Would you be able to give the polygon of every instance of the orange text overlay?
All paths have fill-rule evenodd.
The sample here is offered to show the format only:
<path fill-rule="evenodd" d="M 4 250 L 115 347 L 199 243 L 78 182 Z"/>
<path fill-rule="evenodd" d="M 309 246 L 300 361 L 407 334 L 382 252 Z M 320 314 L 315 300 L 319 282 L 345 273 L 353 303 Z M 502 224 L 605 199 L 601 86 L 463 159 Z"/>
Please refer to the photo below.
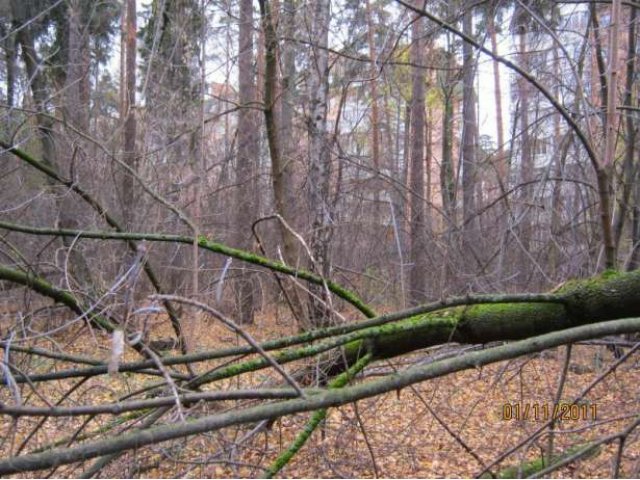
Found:
<path fill-rule="evenodd" d="M 528 420 L 539 421 L 547 421 L 552 419 L 563 421 L 592 420 L 595 421 L 597 417 L 597 404 L 591 404 L 559 403 L 556 404 L 544 403 L 532 403 L 516 402 L 514 403 L 505 403 L 502 407 L 502 413 L 501 418 L 505 421 L 524 421 Z"/>

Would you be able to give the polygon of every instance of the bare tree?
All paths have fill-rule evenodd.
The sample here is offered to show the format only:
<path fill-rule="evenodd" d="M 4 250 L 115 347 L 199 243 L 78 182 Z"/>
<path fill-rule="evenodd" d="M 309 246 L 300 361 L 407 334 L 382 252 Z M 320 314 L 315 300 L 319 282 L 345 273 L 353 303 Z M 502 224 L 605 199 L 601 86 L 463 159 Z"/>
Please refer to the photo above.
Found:
<path fill-rule="evenodd" d="M 462 113 L 463 117 L 462 162 L 463 224 L 464 236 L 463 241 L 468 242 L 468 248 L 473 245 L 476 231 L 474 219 L 476 218 L 477 161 L 477 129 L 475 84 L 475 60 L 472 46 L 467 43 L 463 43 L 463 63 L 462 67 L 463 87 L 463 102 Z M 466 10 L 463 16 L 463 34 L 473 38 L 473 9 L 465 4 Z"/>
<path fill-rule="evenodd" d="M 124 83 L 121 87 L 124 91 L 122 97 L 121 116 L 124 120 L 123 131 L 123 149 L 126 164 L 133 170 L 137 170 L 136 137 L 137 126 L 135 109 L 137 44 L 136 46 L 137 33 L 136 4 L 135 0 L 127 0 L 125 10 L 123 8 L 124 42 L 121 47 L 124 52 L 124 64 L 120 66 L 124 74 Z M 134 220 L 135 205 L 134 180 L 131 174 L 126 172 L 123 179 L 122 198 L 124 222 L 127 228 L 132 228 Z"/>
<path fill-rule="evenodd" d="M 425 79 L 424 70 L 415 66 L 412 70 L 411 121 L 411 155 L 410 159 L 411 193 L 410 201 L 411 219 L 410 223 L 411 237 L 410 257 L 412 265 L 410 272 L 410 304 L 415 305 L 422 303 L 427 297 L 426 289 L 427 285 L 426 278 L 427 271 L 426 254 L 426 231 L 428 227 L 425 206 L 425 155 L 424 151 L 425 123 Z M 418 16 L 412 26 L 411 61 L 416 65 L 423 65 L 425 60 L 424 20 Z"/>
<path fill-rule="evenodd" d="M 308 132 L 309 140 L 309 156 L 308 199 L 310 211 L 310 235 L 311 269 L 325 277 L 329 277 L 331 270 L 331 256 L 330 244 L 333 228 L 333 215 L 330 198 L 331 164 L 331 144 L 327 127 L 327 111 L 329 103 L 329 85 L 328 38 L 330 19 L 330 0 L 319 0 L 313 4 L 310 38 L 312 42 L 310 77 L 308 86 L 309 104 Z M 320 286 L 315 286 L 310 289 L 310 324 L 317 327 L 331 323 L 331 317 L 326 303 L 328 299 L 325 289 Z"/>
<path fill-rule="evenodd" d="M 254 63 L 253 24 L 253 0 L 242 0 L 240 4 L 239 31 L 239 57 L 238 68 L 239 102 L 241 106 L 238 118 L 238 137 L 236 179 L 240 187 L 237 191 L 236 204 L 236 238 L 236 244 L 242 248 L 249 249 L 252 243 L 247 227 L 256 216 L 257 202 L 257 166 L 259 151 L 259 141 L 255 110 L 256 92 Z M 248 324 L 253 323 L 257 302 L 253 275 L 247 271 L 243 271 L 237 281 L 237 307 L 238 315 L 242 323 Z"/>

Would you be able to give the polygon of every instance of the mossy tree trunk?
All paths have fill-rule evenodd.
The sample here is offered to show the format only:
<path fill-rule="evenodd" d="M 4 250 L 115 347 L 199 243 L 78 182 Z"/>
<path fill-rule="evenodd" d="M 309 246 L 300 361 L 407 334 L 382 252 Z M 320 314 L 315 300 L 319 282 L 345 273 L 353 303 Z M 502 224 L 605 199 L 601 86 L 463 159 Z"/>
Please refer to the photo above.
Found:
<path fill-rule="evenodd" d="M 372 354 L 374 360 L 387 359 L 428 347 L 452 342 L 473 344 L 500 341 L 518 340 L 582 325 L 604 321 L 636 316 L 640 316 L 640 270 L 628 273 L 616 273 L 608 271 L 595 278 L 568 282 L 553 293 L 554 302 L 510 303 L 499 303 L 461 306 L 413 316 L 400 321 L 377 327 L 378 333 L 374 337 L 349 343 L 346 348 L 347 363 L 351 364 L 366 352 Z M 331 375 L 344 368 L 344 364 L 332 368 Z"/>

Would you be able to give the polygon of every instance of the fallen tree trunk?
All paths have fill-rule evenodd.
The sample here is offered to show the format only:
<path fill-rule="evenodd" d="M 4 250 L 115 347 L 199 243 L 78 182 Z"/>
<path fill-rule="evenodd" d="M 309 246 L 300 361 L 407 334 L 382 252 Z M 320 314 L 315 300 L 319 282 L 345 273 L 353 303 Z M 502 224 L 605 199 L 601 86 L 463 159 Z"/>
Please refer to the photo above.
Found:
<path fill-rule="evenodd" d="M 372 339 L 361 345 L 354 343 L 348 346 L 353 355 L 356 351 L 366 349 L 376 359 L 390 358 L 423 348 L 450 342 L 465 343 L 487 343 L 497 341 L 517 340 L 586 324 L 640 315 L 640 270 L 627 273 L 608 271 L 594 278 L 568 282 L 551 294 L 556 301 L 528 303 L 500 303 L 462 306 L 414 316 L 401 321 L 378 327 L 379 333 Z"/>
<path fill-rule="evenodd" d="M 0 461 L 0 475 L 43 469 L 90 459 L 107 454 L 120 452 L 166 441 L 221 429 L 228 426 L 275 418 L 295 413 L 342 405 L 407 387 L 413 384 L 459 371 L 475 368 L 566 344 L 607 335 L 628 333 L 640 330 L 640 317 L 592 324 L 537 336 L 532 338 L 423 365 L 414 366 L 402 372 L 339 390 L 330 390 L 308 397 L 261 405 L 207 416 L 197 420 L 159 426 L 102 440 L 89 442 L 75 447 L 58 448 L 41 453 L 9 458 Z"/>
<path fill-rule="evenodd" d="M 330 377 L 343 371 L 365 353 L 371 354 L 374 361 L 390 358 L 424 348 L 449 342 L 466 343 L 484 343 L 522 339 L 585 324 L 640 315 L 640 270 L 625 273 L 607 271 L 591 279 L 570 281 L 535 302 L 503 303 L 498 302 L 480 305 L 464 305 L 411 316 L 396 316 L 398 321 L 376 326 L 376 319 L 368 320 L 373 326 L 354 332 L 341 343 L 337 337 L 332 338 L 332 348 L 346 343 L 345 352 L 340 358 L 347 361 L 334 362 L 327 373 Z M 173 235 L 138 233 L 125 233 L 45 229 L 0 222 L 0 228 L 32 234 L 53 236 L 57 235 L 96 239 L 144 240 L 166 242 L 192 242 L 192 238 Z M 247 262 L 318 284 L 326 280 L 309 273 L 201 237 L 199 248 L 234 257 Z M 351 303 L 369 316 L 373 316 L 371 309 L 352 293 L 335 283 L 327 281 L 328 289 Z M 321 353 L 329 349 L 311 348 L 308 356 L 303 350 L 292 353 L 283 352 L 275 357 L 278 361 L 286 362 Z M 250 368 L 242 369 L 242 364 L 234 365 L 233 371 L 237 374 L 266 367 L 262 362 L 253 360 Z M 219 371 L 211 381 L 223 378 Z M 205 374 L 198 385 L 205 383 Z"/>
<path fill-rule="evenodd" d="M 364 358 L 373 361 L 400 356 L 428 347 L 452 342 L 472 344 L 521 340 L 517 342 L 415 367 L 380 380 L 338 390 L 325 391 L 301 398 L 247 408 L 228 414 L 213 415 L 190 422 L 151 428 L 105 440 L 100 440 L 62 451 L 56 450 L 40 454 L 25 455 L 0 461 L 0 474 L 38 469 L 100 456 L 234 425 L 276 418 L 284 415 L 341 405 L 401 388 L 424 380 L 569 343 L 606 335 L 640 331 L 640 319 L 631 317 L 640 317 L 640 270 L 626 273 L 608 271 L 594 278 L 569 282 L 546 295 L 496 296 L 492 299 L 472 297 L 439 302 L 403 312 L 373 318 L 352 324 L 307 332 L 303 335 L 276 341 L 269 349 L 286 348 L 273 354 L 273 358 L 281 364 L 323 354 L 330 363 L 326 370 L 328 376 L 337 376 Z M 40 235 L 71 235 L 84 238 L 186 242 L 180 236 L 136 233 L 90 232 L 31 228 L 2 222 L 0 227 Z M 203 249 L 235 257 L 254 264 L 312 282 L 325 283 L 320 277 L 201 238 L 198 245 Z M 212 369 L 184 387 L 198 387 L 218 380 L 269 367 L 264 358 L 255 358 Z M 49 291 L 26 277 L 17 277 L 7 270 L 2 276 L 7 280 L 22 284 L 72 307 L 67 301 L 66 292 Z M 329 289 L 371 316 L 370 309 L 340 285 L 328 282 Z M 27 376 L 19 381 L 45 381 L 64 376 L 84 376 L 80 370 L 55 372 L 46 377 Z M 212 352 L 201 356 L 210 358 L 227 356 Z M 176 359 L 175 363 L 191 363 L 184 355 L 185 362 Z M 342 347 L 341 355 L 336 355 L 336 347 Z M 295 347 L 319 339 L 323 341 Z M 91 375 L 102 374 L 93 368 Z"/>

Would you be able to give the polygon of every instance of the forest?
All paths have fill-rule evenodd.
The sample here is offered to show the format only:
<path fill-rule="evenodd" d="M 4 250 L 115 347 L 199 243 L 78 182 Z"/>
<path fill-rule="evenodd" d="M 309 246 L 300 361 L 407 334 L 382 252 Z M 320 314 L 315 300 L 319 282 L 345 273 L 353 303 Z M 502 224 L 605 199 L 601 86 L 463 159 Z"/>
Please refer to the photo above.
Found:
<path fill-rule="evenodd" d="M 640 2 L 629 0 L 0 0 L 0 476 L 11 478 L 638 478 L 640 474 L 640 72 L 638 53 Z"/>

